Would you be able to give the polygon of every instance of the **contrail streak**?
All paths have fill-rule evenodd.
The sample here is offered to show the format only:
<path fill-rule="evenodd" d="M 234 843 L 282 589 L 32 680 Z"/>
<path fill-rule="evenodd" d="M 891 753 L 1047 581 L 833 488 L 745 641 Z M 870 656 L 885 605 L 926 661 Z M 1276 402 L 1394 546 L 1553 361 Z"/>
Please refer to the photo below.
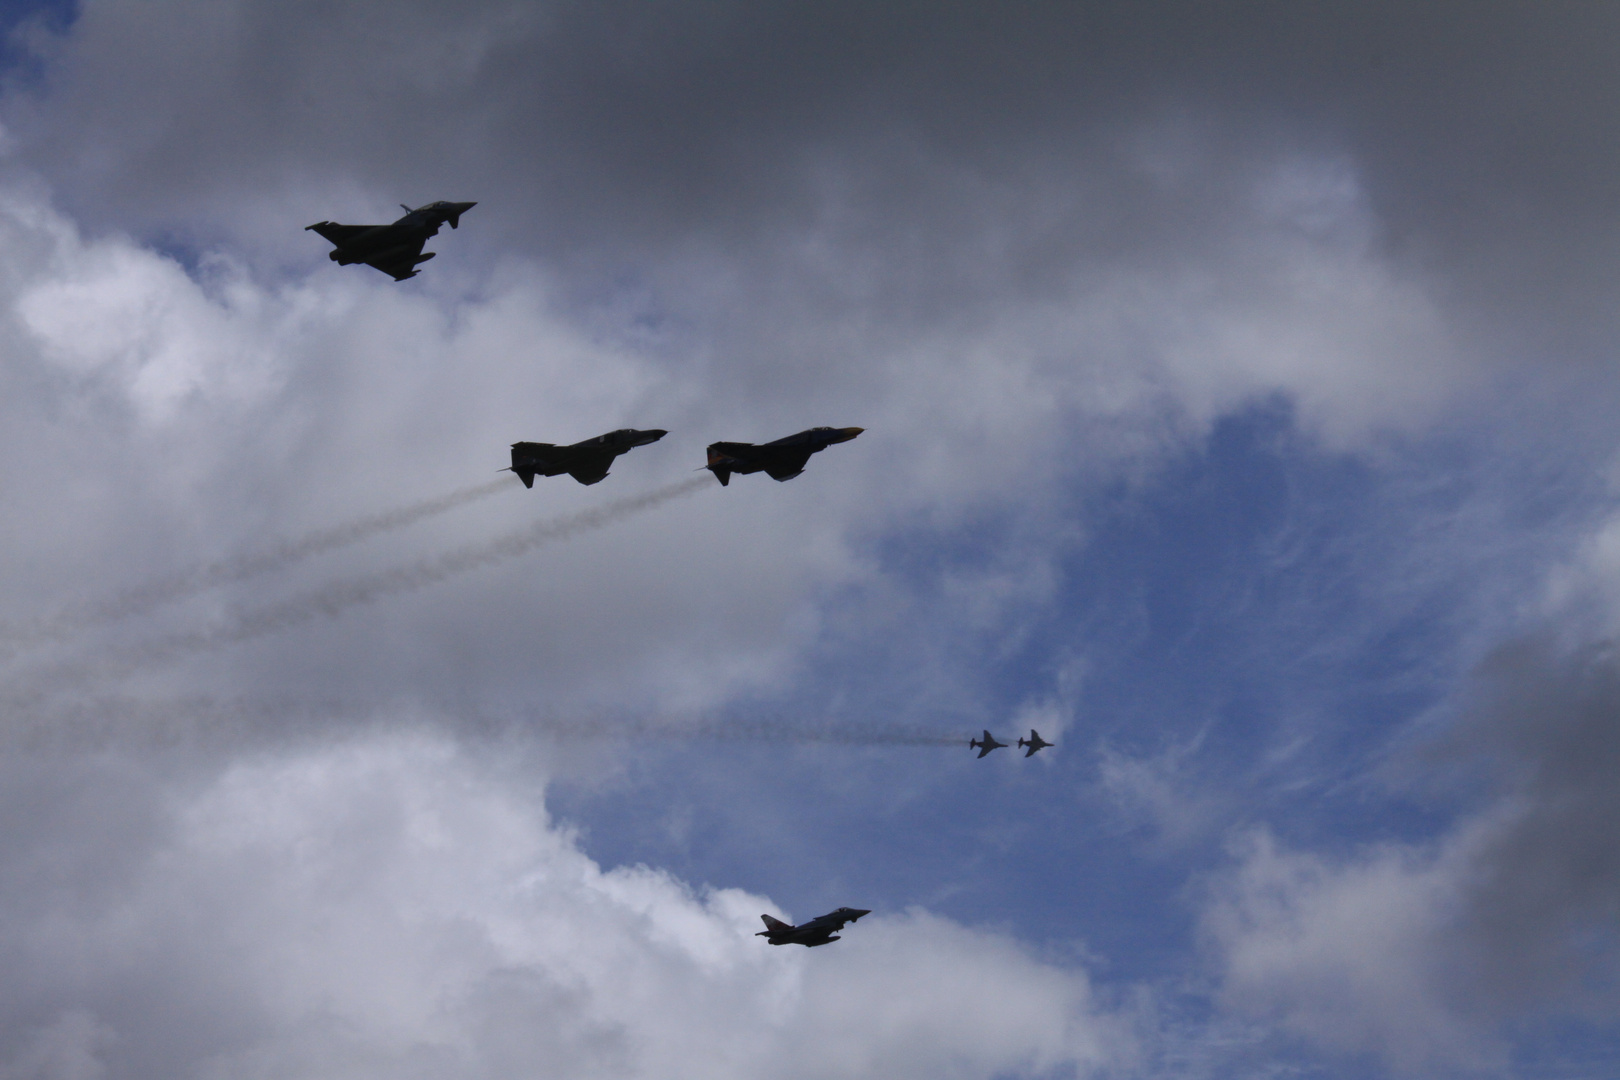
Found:
<path fill-rule="evenodd" d="M 242 613 L 211 628 L 139 645 L 123 654 L 131 668 L 161 662 L 290 629 L 320 617 L 334 617 L 351 608 L 370 604 L 391 596 L 416 591 L 445 580 L 520 557 L 541 546 L 591 532 L 694 492 L 713 483 L 706 477 L 698 477 L 557 519 L 545 520 L 480 544 L 470 545 L 373 574 L 335 580 L 302 596 Z"/>
<path fill-rule="evenodd" d="M 204 564 L 169 577 L 131 588 L 103 600 L 63 610 L 27 625 L 0 629 L 0 640 L 14 649 L 60 641 L 81 630 L 147 613 L 160 607 L 224 586 L 290 567 L 309 558 L 420 522 L 492 495 L 512 485 L 507 478 L 470 487 L 276 543 L 259 551 Z"/>

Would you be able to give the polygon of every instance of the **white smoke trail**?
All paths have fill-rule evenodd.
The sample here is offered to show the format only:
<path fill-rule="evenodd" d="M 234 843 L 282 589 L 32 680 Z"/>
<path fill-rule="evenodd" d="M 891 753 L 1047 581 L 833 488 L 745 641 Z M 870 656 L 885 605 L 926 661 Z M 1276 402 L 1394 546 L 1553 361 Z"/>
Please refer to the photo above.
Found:
<path fill-rule="evenodd" d="M 451 732 L 460 737 L 521 745 L 535 740 L 571 743 L 637 742 L 896 747 L 966 747 L 969 737 L 912 724 L 851 721 L 827 722 L 769 717 L 718 719 L 688 716 L 568 718 L 443 710 L 424 702 L 271 696 L 246 698 L 199 695 L 159 698 L 101 694 L 5 710 L 0 726 L 0 753 L 81 753 L 92 750 L 156 751 L 173 750 L 212 751 L 326 738 L 376 727 L 397 730 L 406 725 Z"/>
<path fill-rule="evenodd" d="M 969 738 L 941 733 L 938 729 L 915 724 L 850 721 L 824 722 L 766 717 L 717 719 L 699 718 L 612 718 L 584 721 L 532 716 L 513 726 L 563 741 L 691 741 L 758 742 L 777 744 L 861 746 L 966 746 Z"/>
<path fill-rule="evenodd" d="M 354 607 L 371 604 L 388 597 L 413 592 L 445 580 L 520 557 L 541 546 L 594 531 L 694 492 L 713 483 L 706 477 L 698 477 L 557 519 L 545 520 L 485 542 L 456 549 L 376 573 L 334 580 L 302 596 L 242 613 L 203 630 L 152 641 L 123 650 L 89 673 L 104 675 L 120 674 L 296 627 L 320 617 L 334 617 Z"/>
<path fill-rule="evenodd" d="M 262 550 L 193 567 L 189 570 L 120 592 L 108 598 L 58 612 L 23 626 L 0 628 L 0 641 L 14 651 L 64 640 L 80 631 L 142 614 L 222 586 L 285 569 L 309 558 L 435 517 L 511 487 L 509 478 L 460 489 L 442 495 L 279 542 Z"/>

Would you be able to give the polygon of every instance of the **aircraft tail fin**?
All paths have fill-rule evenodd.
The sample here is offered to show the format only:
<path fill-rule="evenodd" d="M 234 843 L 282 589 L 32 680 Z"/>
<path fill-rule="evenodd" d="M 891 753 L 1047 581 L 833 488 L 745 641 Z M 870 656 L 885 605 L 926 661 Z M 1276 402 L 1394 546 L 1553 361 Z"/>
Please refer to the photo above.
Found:
<path fill-rule="evenodd" d="M 789 925 L 778 920 L 767 914 L 762 914 L 761 917 L 768 932 L 790 929 Z"/>

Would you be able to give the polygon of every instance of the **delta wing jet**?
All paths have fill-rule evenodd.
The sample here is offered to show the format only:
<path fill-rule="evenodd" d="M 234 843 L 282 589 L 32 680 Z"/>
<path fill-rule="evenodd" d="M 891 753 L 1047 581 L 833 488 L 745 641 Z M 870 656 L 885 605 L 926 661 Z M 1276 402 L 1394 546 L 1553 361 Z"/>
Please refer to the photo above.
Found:
<path fill-rule="evenodd" d="M 750 474 L 763 471 L 777 481 L 786 481 L 799 475 L 804 469 L 811 455 L 833 444 L 850 441 L 864 431 L 860 427 L 837 428 L 817 427 L 761 445 L 733 442 L 716 442 L 708 446 L 708 468 L 723 485 L 728 485 L 731 474 Z"/>
<path fill-rule="evenodd" d="M 985 729 L 982 740 L 970 739 L 969 747 L 979 749 L 978 758 L 982 758 L 995 749 L 1005 747 L 1007 744 L 998 741 Z"/>
<path fill-rule="evenodd" d="M 329 221 L 323 221 L 306 227 L 306 231 L 314 231 L 335 245 L 328 257 L 340 265 L 365 263 L 401 281 L 415 276 L 419 271 L 414 267 L 435 257 L 435 253 L 421 251 L 427 240 L 438 233 L 442 224 L 448 222 L 453 229 L 458 228 L 460 216 L 477 204 L 473 202 L 454 202 L 438 201 L 415 209 L 402 205 L 405 215 L 390 225 L 344 225 Z"/>
<path fill-rule="evenodd" d="M 1040 750 L 1054 745 L 1042 739 L 1036 730 L 1032 728 L 1029 741 L 1019 737 L 1016 744 L 1020 747 L 1027 747 L 1026 758 L 1030 757 Z"/>
<path fill-rule="evenodd" d="M 770 945 L 799 944 L 809 947 L 824 945 L 840 939 L 837 932 L 842 930 L 846 923 L 853 923 L 871 911 L 840 906 L 837 910 L 796 926 L 784 923 L 767 914 L 761 917 L 767 929 L 754 935 L 766 937 Z"/>
<path fill-rule="evenodd" d="M 515 472 L 528 488 L 532 488 L 535 476 L 555 476 L 567 473 L 583 485 L 592 485 L 604 479 L 616 458 L 634 448 L 656 442 L 668 433 L 661 429 L 621 429 L 565 447 L 546 443 L 522 442 L 511 444 L 512 465 L 509 470 Z"/>

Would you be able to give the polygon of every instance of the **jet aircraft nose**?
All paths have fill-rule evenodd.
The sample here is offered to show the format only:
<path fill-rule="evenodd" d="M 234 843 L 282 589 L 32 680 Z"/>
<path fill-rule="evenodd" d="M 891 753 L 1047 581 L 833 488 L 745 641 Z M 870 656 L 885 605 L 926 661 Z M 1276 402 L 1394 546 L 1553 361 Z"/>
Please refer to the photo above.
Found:
<path fill-rule="evenodd" d="M 850 921 L 854 922 L 865 915 L 871 913 L 869 909 L 846 909 L 846 913 L 850 916 Z"/>
<path fill-rule="evenodd" d="M 863 432 L 865 428 L 855 427 L 849 427 L 836 430 L 841 437 L 837 440 L 839 442 L 852 440 Z"/>
<path fill-rule="evenodd" d="M 664 437 L 668 432 L 663 429 L 644 429 L 639 432 L 642 445 L 649 444 L 657 441 Z"/>

